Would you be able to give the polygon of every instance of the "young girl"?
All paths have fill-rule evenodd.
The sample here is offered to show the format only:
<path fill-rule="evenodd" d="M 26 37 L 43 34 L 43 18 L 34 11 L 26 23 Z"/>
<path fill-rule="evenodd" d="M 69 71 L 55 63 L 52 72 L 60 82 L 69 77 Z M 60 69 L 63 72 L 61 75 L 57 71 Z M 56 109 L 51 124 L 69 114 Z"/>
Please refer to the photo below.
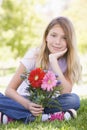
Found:
<path fill-rule="evenodd" d="M 27 94 L 26 90 L 27 84 L 20 77 L 20 76 L 25 70 L 26 69 L 30 71 L 36 68 L 41 66 L 43 68 L 42 69 L 54 71 L 53 72 L 58 75 L 58 80 L 61 81 L 61 85 L 62 89 L 61 88 L 60 94 L 56 99 L 61 105 L 62 111 L 67 111 L 71 109 L 77 110 L 80 106 L 80 100 L 78 96 L 76 94 L 72 93 L 72 88 L 74 84 L 74 83 L 78 82 L 80 77 L 81 71 L 81 69 L 77 53 L 76 42 L 74 29 L 72 24 L 67 18 L 63 17 L 59 17 L 52 20 L 47 27 L 44 33 L 43 40 L 41 47 L 32 49 L 33 50 L 29 50 L 21 61 L 18 69 L 8 85 L 8 86 L 5 92 L 5 95 L 1 94 L 0 95 L 0 118 L 3 123 L 6 118 L 4 117 L 7 117 L 8 121 L 11 119 L 16 120 L 22 120 L 27 123 L 34 120 L 36 116 L 38 116 L 43 112 L 47 114 L 52 113 L 58 112 L 61 110 L 57 108 L 43 108 L 40 104 L 36 104 L 27 99 Z"/>

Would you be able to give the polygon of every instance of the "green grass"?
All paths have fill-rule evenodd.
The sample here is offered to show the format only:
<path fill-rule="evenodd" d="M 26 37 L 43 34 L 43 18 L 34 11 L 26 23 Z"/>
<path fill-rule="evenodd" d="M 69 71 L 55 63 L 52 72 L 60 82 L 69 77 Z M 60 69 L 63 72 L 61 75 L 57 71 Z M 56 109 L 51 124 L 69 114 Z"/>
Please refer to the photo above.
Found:
<path fill-rule="evenodd" d="M 33 121 L 35 122 L 30 123 L 27 125 L 26 125 L 21 122 L 14 122 L 10 123 L 7 125 L 2 125 L 1 123 L 0 128 L 0 130 L 87 130 L 87 97 L 83 99 L 81 99 L 81 105 L 80 110 L 79 108 L 77 115 L 78 113 L 78 115 L 76 119 L 69 120 L 71 121 L 60 121 L 56 120 L 51 122 L 50 121 L 37 123 L 38 122 Z"/>

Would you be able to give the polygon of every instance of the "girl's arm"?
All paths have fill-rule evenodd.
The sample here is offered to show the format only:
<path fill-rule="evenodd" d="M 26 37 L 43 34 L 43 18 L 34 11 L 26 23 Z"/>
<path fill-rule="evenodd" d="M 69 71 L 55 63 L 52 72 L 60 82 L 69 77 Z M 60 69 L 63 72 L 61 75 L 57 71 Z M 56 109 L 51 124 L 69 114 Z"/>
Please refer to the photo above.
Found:
<path fill-rule="evenodd" d="M 42 106 L 31 102 L 27 99 L 18 94 L 17 91 L 16 91 L 20 84 L 23 82 L 21 78 L 20 77 L 21 73 L 22 75 L 25 70 L 25 68 L 23 64 L 21 63 L 17 71 L 8 85 L 8 86 L 5 92 L 6 96 L 7 96 L 13 99 L 22 105 L 27 109 L 30 111 L 31 111 L 31 112 L 34 116 L 38 116 L 38 114 L 42 113 L 43 108 L 42 107 Z"/>
<path fill-rule="evenodd" d="M 52 68 L 54 72 L 58 75 L 58 79 L 61 83 L 62 89 L 61 90 L 61 94 L 68 93 L 70 93 L 72 90 L 72 85 L 71 81 L 67 78 L 67 76 L 63 74 L 59 66 L 57 61 L 58 59 L 59 58 L 65 54 L 67 50 L 68 49 L 65 50 L 57 53 L 51 54 L 49 56 L 49 60 Z"/>

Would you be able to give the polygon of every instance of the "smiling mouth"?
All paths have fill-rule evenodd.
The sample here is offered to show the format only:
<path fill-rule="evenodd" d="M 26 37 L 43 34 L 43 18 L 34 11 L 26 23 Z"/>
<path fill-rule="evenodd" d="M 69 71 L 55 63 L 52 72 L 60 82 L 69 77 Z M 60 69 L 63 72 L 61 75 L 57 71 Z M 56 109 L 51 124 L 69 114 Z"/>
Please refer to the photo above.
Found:
<path fill-rule="evenodd" d="M 53 49 L 56 50 L 61 50 L 61 47 L 54 47 L 53 45 Z"/>

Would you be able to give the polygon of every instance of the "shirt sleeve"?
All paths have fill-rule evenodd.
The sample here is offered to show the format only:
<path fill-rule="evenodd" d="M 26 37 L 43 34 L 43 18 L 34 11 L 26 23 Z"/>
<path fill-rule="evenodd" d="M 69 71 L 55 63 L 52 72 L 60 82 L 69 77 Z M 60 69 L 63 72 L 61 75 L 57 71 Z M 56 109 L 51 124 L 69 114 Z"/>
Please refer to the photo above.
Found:
<path fill-rule="evenodd" d="M 26 67 L 26 69 L 30 70 L 34 68 L 35 64 L 35 56 L 36 48 L 34 48 L 32 49 L 27 51 L 27 52 L 21 60 L 20 62 Z"/>

